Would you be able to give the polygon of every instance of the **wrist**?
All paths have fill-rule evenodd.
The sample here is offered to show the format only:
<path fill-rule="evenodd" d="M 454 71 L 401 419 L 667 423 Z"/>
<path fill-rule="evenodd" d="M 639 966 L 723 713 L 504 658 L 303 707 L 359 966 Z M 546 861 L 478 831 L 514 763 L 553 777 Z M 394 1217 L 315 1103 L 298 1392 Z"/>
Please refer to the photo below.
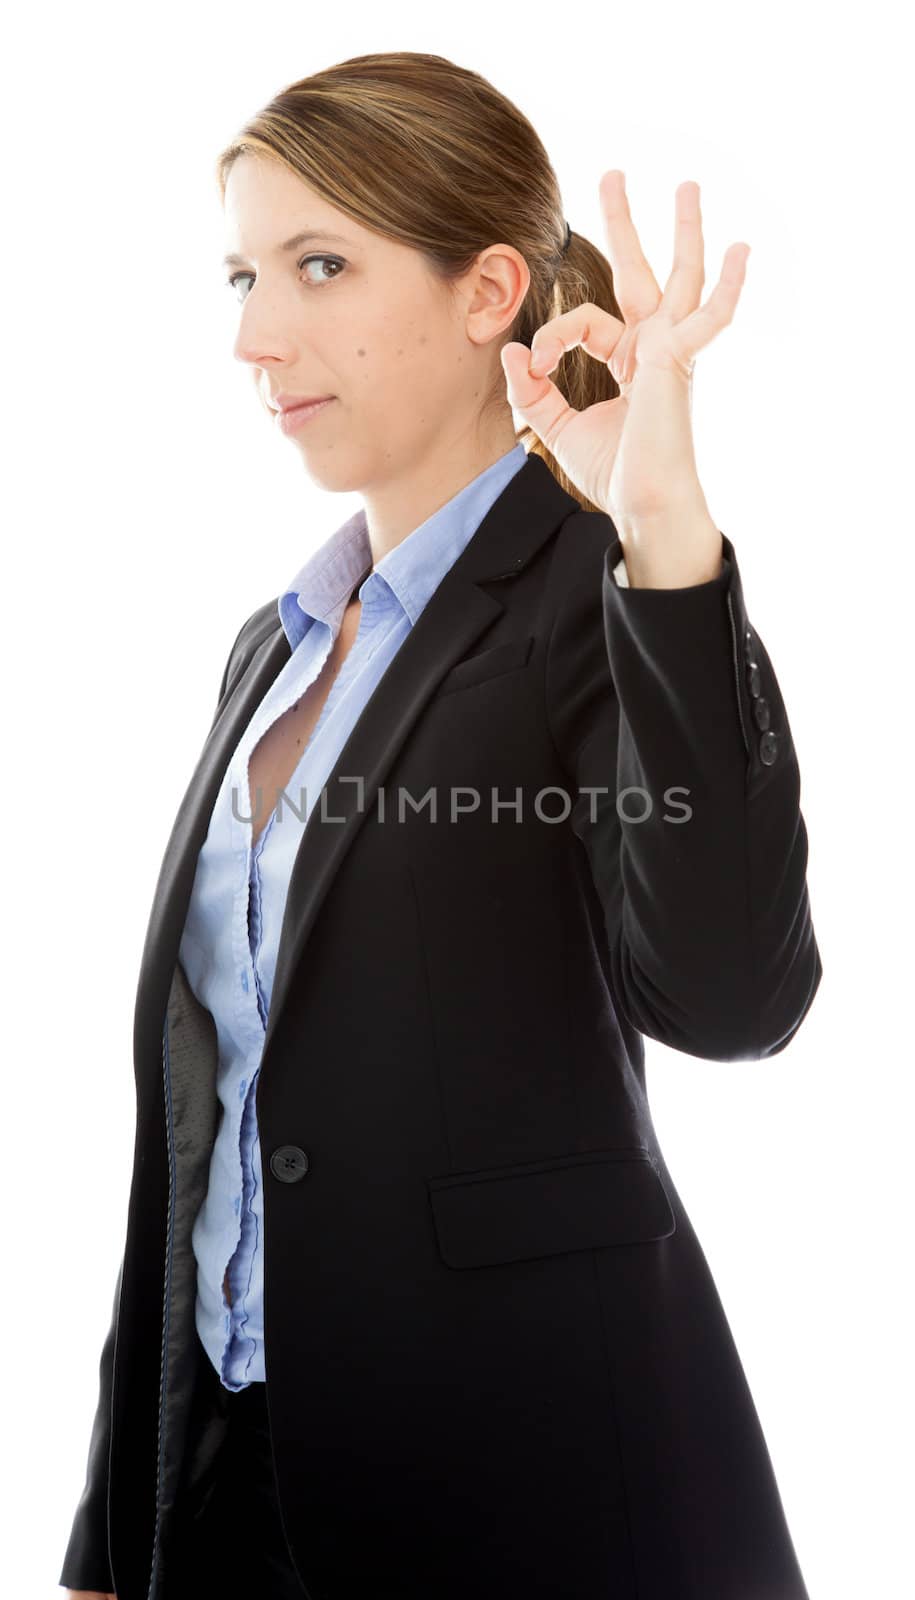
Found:
<path fill-rule="evenodd" d="M 671 507 L 647 517 L 613 519 L 620 539 L 630 587 L 659 588 L 677 588 L 695 586 L 715 579 L 720 573 L 723 554 L 722 536 L 705 506 L 698 508 L 694 505 Z"/>

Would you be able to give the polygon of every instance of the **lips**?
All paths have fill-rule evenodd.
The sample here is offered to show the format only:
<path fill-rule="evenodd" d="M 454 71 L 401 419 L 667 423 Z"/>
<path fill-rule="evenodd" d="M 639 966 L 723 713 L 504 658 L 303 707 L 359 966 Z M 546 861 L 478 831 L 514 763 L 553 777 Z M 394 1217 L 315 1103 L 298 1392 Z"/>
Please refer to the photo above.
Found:
<path fill-rule="evenodd" d="M 269 403 L 273 410 L 284 412 L 307 405 L 315 404 L 334 397 L 324 394 L 312 396 L 296 395 L 282 393 L 270 398 Z"/>
<path fill-rule="evenodd" d="M 324 413 L 329 405 L 333 404 L 335 397 L 331 396 L 316 401 L 294 404 L 275 411 L 275 425 L 284 435 L 291 436 L 308 427 L 311 421 Z"/>

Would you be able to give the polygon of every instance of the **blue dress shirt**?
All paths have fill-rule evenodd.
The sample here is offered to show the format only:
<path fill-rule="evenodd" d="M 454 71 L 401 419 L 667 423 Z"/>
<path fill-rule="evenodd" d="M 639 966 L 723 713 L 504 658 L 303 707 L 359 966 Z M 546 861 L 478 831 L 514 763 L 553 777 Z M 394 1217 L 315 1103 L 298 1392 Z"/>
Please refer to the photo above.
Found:
<path fill-rule="evenodd" d="M 358 631 L 285 792 L 291 804 L 281 800 L 253 848 L 247 761 L 264 732 L 299 698 L 318 675 L 332 647 L 355 586 L 373 564 L 364 509 L 360 509 L 314 552 L 278 599 L 278 612 L 293 653 L 255 711 L 228 765 L 198 862 L 178 956 L 194 994 L 214 1017 L 218 1043 L 217 1094 L 224 1109 L 211 1157 L 208 1190 L 191 1235 L 197 1264 L 196 1330 L 225 1388 L 236 1391 L 265 1378 L 263 1310 L 263 1182 L 255 1108 L 255 1095 L 288 885 L 303 829 L 354 725 L 386 669 L 435 590 L 508 482 L 526 461 L 526 449 L 519 442 L 388 552 L 358 587 L 362 606 Z M 227 1271 L 231 1306 L 223 1290 Z"/>

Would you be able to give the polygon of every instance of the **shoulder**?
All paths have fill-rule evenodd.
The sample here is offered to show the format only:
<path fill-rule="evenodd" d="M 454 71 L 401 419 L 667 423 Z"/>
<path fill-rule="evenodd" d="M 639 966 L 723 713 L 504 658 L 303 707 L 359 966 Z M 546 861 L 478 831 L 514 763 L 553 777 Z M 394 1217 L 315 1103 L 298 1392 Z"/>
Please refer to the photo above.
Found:
<path fill-rule="evenodd" d="M 278 606 L 278 596 L 265 602 L 249 615 L 237 634 L 233 650 L 252 653 L 267 636 L 281 627 Z"/>
<path fill-rule="evenodd" d="M 260 645 L 272 634 L 281 628 L 278 607 L 278 596 L 260 606 L 246 618 L 236 636 L 226 662 L 220 694 L 220 699 L 234 683 L 244 670 Z"/>
<path fill-rule="evenodd" d="M 572 606 L 577 612 L 584 600 L 586 609 L 589 598 L 597 618 L 601 613 L 604 575 L 612 580 L 612 570 L 623 554 L 615 524 L 610 516 L 602 512 L 578 508 L 569 514 L 559 528 L 555 538 L 549 576 L 550 611 L 554 623 Z"/>

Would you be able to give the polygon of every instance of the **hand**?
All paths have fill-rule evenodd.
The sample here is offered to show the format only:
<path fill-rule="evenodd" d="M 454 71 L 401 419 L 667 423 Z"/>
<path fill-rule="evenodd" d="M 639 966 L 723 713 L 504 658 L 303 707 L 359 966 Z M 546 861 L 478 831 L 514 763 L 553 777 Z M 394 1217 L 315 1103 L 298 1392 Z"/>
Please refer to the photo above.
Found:
<path fill-rule="evenodd" d="M 696 471 L 690 421 L 691 383 L 696 354 L 731 320 L 744 279 L 750 246 L 738 242 L 726 250 L 720 280 L 704 304 L 698 304 L 705 275 L 698 184 L 688 180 L 677 188 L 674 262 L 663 295 L 645 258 L 629 210 L 622 171 L 610 170 L 600 180 L 600 195 L 616 297 L 625 322 L 588 302 L 552 319 L 536 331 L 530 349 L 514 341 L 501 350 L 510 403 L 535 432 L 577 489 L 614 519 L 623 544 L 625 527 L 667 517 L 673 511 L 704 507 L 704 497 Z M 576 412 L 549 378 L 564 352 L 578 346 L 607 364 L 621 394 Z"/>
<path fill-rule="evenodd" d="M 112 1592 L 90 1591 L 76 1590 L 68 1589 L 65 1596 L 65 1600 L 117 1600 L 117 1595 Z"/>

